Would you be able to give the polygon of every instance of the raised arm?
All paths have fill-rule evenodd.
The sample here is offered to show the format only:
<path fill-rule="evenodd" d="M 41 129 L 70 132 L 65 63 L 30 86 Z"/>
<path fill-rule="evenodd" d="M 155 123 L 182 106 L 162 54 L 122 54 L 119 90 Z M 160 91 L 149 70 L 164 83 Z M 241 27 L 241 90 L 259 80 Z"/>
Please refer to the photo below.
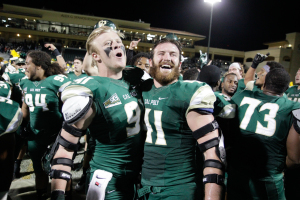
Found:
<path fill-rule="evenodd" d="M 130 45 L 127 51 L 126 52 L 126 57 L 127 61 L 126 59 L 126 64 L 129 65 L 131 61 L 131 60 L 133 57 L 135 53 L 134 51 L 135 47 L 137 47 L 139 42 L 142 40 L 140 39 L 136 41 L 131 41 Z"/>
<path fill-rule="evenodd" d="M 265 55 L 258 53 L 257 53 L 254 58 L 251 66 L 248 70 L 245 76 L 244 81 L 244 83 L 246 86 L 249 81 L 253 81 L 254 79 L 255 72 L 258 65 L 262 62 L 268 57 L 269 53 L 268 53 Z"/>
<path fill-rule="evenodd" d="M 43 45 L 47 48 L 53 52 L 53 53 L 56 57 L 57 61 L 61 68 L 64 68 L 62 69 L 66 70 L 66 63 L 64 59 L 61 54 L 53 44 L 52 44 L 46 43 L 48 44 Z"/>

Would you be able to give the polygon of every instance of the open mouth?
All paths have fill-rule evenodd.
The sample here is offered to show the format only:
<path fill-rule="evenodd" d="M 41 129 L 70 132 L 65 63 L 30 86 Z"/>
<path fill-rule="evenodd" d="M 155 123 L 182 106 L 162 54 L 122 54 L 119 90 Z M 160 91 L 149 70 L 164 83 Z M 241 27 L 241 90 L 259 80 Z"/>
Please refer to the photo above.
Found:
<path fill-rule="evenodd" d="M 121 58 L 122 57 L 122 53 L 120 52 L 115 55 L 119 58 Z"/>
<path fill-rule="evenodd" d="M 171 69 L 171 66 L 169 65 L 162 65 L 161 68 L 164 69 Z"/>

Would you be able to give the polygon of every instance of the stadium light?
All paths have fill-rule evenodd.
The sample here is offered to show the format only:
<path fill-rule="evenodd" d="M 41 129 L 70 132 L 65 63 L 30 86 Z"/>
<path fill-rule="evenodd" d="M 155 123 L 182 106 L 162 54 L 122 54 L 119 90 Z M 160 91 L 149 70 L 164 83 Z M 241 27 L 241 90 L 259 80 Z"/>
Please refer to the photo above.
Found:
<path fill-rule="evenodd" d="M 221 0 L 205 0 L 203 1 L 209 3 L 213 4 L 217 2 L 221 2 Z"/>
<path fill-rule="evenodd" d="M 212 20 L 213 8 L 214 3 L 219 2 L 221 2 L 221 0 L 205 0 L 203 1 L 211 4 L 211 14 L 210 21 L 209 36 L 208 42 L 207 55 L 209 59 L 209 49 L 210 45 L 211 33 Z"/>

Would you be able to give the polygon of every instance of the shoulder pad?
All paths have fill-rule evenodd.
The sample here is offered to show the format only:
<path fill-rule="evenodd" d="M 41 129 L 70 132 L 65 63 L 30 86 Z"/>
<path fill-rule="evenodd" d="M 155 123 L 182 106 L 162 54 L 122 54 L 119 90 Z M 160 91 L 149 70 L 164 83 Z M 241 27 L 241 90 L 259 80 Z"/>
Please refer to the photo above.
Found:
<path fill-rule="evenodd" d="M 299 121 L 300 121 L 300 109 L 297 109 L 292 111 L 294 117 Z"/>
<path fill-rule="evenodd" d="M 68 124 L 73 124 L 75 123 L 84 117 L 90 108 L 91 106 L 93 101 L 92 101 L 91 97 L 83 96 L 73 96 L 75 97 L 68 98 L 63 105 L 62 110 L 63 115 L 65 120 Z"/>

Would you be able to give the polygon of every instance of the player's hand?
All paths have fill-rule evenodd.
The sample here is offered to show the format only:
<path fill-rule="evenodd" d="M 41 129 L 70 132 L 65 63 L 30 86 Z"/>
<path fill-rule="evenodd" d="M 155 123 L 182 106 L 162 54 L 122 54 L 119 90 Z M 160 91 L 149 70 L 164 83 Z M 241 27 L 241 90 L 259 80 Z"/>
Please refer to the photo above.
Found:
<path fill-rule="evenodd" d="M 268 52 L 265 56 L 264 54 L 257 53 L 254 58 L 253 61 L 253 62 L 251 66 L 252 68 L 256 69 L 258 65 L 266 59 L 270 54 Z"/>
<path fill-rule="evenodd" d="M 137 41 L 131 41 L 129 49 L 132 50 L 136 47 L 137 47 L 138 43 L 142 40 L 140 39 Z"/>
<path fill-rule="evenodd" d="M 43 45 L 46 47 L 44 48 L 47 48 L 52 51 L 53 51 L 57 48 L 52 44 L 46 43 L 48 44 Z"/>
<path fill-rule="evenodd" d="M 202 52 L 200 49 L 200 68 L 201 70 L 203 66 L 207 65 L 208 57 L 207 58 L 207 53 L 202 54 Z"/>

